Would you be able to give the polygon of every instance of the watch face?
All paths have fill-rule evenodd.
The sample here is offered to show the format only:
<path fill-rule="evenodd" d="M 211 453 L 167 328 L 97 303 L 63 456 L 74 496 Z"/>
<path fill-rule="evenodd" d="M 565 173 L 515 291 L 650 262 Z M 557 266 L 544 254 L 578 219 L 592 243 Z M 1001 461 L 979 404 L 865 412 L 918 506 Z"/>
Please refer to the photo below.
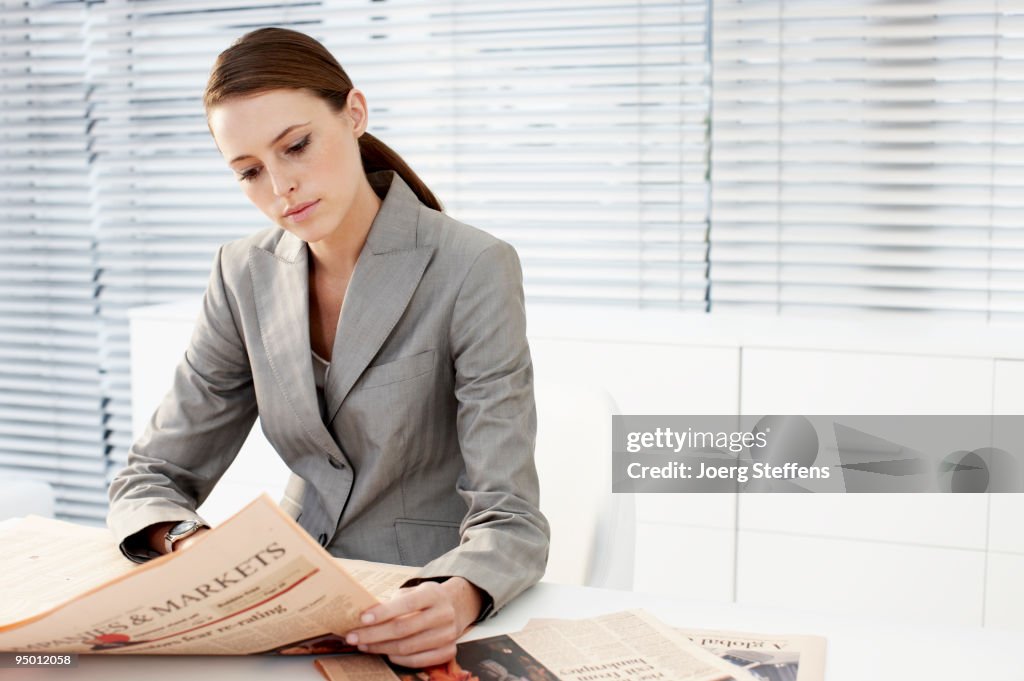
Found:
<path fill-rule="evenodd" d="M 193 520 L 188 521 L 183 521 L 174 526 L 167 532 L 167 536 L 172 539 L 178 537 L 189 534 L 195 530 L 199 523 Z"/>

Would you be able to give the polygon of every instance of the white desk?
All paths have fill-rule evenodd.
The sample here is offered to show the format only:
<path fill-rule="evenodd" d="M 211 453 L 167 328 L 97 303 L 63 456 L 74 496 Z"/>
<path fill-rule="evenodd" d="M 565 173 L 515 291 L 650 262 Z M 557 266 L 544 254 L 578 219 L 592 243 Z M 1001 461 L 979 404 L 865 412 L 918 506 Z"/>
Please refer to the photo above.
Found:
<path fill-rule="evenodd" d="M 1024 666 L 1021 653 L 1024 648 L 1024 634 L 970 629 L 902 625 L 895 623 L 728 605 L 700 603 L 655 595 L 546 584 L 537 585 L 507 607 L 499 616 L 472 631 L 473 639 L 520 629 L 532 617 L 582 617 L 636 607 L 647 609 L 669 624 L 692 627 L 822 635 L 828 639 L 826 681 L 973 681 L 977 680 L 1024 681 Z M 312 657 L 288 658 L 122 657 L 82 656 L 75 670 L 0 670 L 0 679 L 15 681 L 37 681 L 44 679 L 83 681 L 204 681 L 237 681 L 322 679 L 313 666 Z"/>

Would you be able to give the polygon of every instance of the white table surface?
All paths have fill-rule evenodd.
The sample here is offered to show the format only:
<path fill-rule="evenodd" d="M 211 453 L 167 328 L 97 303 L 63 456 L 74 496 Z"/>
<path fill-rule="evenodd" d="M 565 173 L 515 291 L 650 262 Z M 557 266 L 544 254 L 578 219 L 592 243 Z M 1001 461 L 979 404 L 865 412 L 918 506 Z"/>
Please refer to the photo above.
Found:
<path fill-rule="evenodd" d="M 711 628 L 786 634 L 812 634 L 827 637 L 826 681 L 979 681 L 983 680 L 1024 681 L 1024 633 L 992 631 L 979 628 L 953 628 L 740 606 L 694 602 L 665 596 L 542 583 L 522 595 L 495 618 L 476 628 L 469 638 L 484 637 L 518 630 L 532 617 L 584 617 L 631 608 L 643 607 L 669 624 L 694 628 Z M 198 681 L 203 680 L 234 681 L 322 679 L 312 664 L 313 657 L 136 657 L 82 656 L 76 669 L 0 669 L 0 679 L 15 681 L 62 679 L 78 681 Z"/>

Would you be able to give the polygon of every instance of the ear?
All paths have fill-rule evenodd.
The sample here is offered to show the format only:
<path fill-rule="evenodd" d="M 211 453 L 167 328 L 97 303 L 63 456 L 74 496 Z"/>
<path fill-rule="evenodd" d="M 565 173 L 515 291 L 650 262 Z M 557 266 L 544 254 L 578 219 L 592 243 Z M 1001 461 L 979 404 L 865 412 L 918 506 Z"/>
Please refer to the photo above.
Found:
<path fill-rule="evenodd" d="M 353 131 L 356 137 L 359 137 L 366 131 L 368 123 L 368 109 L 365 96 L 359 89 L 353 88 L 349 91 L 346 100 L 346 111 L 353 126 Z"/>

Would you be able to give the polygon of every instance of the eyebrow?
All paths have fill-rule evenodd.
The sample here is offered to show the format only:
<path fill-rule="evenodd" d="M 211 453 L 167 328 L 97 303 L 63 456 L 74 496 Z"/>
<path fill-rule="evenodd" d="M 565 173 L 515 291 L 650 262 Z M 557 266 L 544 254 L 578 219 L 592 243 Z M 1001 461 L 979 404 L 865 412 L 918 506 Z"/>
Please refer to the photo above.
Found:
<path fill-rule="evenodd" d="M 286 128 L 273 139 L 268 146 L 272 146 L 289 133 L 295 129 L 309 124 L 309 121 L 306 122 L 292 125 Z M 243 154 L 232 159 L 229 163 L 233 163 L 237 161 L 242 160 L 251 156 L 250 154 Z"/>

